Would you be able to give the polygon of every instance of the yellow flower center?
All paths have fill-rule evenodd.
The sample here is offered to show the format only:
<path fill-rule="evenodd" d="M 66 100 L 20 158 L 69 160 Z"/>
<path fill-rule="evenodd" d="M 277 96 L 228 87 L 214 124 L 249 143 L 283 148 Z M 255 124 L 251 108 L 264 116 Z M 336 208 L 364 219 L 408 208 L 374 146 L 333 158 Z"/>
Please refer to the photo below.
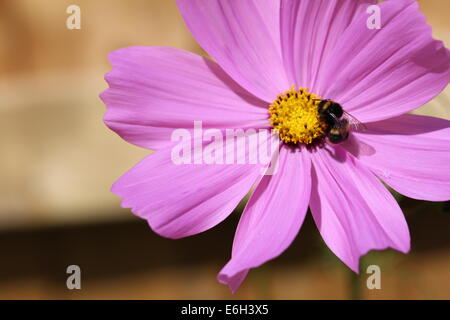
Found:
<path fill-rule="evenodd" d="M 328 127 L 327 123 L 321 120 L 318 110 L 318 106 L 320 102 L 321 97 L 309 92 L 307 88 L 299 88 L 297 91 L 293 86 L 291 89 L 277 96 L 277 99 L 270 105 L 269 110 L 270 117 L 269 122 L 278 134 L 281 140 L 289 144 L 300 144 L 309 145 L 319 143 L 325 138 Z"/>

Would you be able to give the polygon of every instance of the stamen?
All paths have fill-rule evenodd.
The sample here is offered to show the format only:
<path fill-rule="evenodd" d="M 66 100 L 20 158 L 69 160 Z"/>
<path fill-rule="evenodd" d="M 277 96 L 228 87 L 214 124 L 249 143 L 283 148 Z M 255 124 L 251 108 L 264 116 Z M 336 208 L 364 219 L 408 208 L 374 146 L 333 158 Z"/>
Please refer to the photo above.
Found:
<path fill-rule="evenodd" d="M 276 100 L 270 105 L 269 110 L 270 117 L 269 122 L 278 134 L 281 140 L 289 144 L 299 144 L 310 145 L 322 142 L 326 135 L 329 128 L 328 124 L 321 119 L 318 111 L 318 107 L 321 97 L 309 92 L 307 88 L 299 88 L 297 91 L 293 86 L 291 89 L 282 94 L 278 95 Z"/>

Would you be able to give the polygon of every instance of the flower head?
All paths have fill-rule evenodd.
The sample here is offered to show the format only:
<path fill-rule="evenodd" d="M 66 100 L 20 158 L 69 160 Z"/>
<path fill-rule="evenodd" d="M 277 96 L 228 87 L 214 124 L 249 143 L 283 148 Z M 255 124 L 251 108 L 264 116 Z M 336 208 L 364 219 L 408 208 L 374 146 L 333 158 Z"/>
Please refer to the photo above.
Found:
<path fill-rule="evenodd" d="M 404 195 L 418 199 L 441 201 L 450 199 L 450 124 L 447 120 L 406 114 L 431 100 L 446 87 L 450 78 L 450 53 L 441 43 L 432 38 L 430 29 L 414 0 L 389 0 L 379 4 L 382 15 L 382 28 L 373 30 L 367 27 L 367 7 L 378 2 L 373 0 L 177 0 L 178 6 L 192 34 L 214 61 L 178 49 L 158 47 L 133 47 L 114 51 L 109 57 L 114 69 L 105 77 L 110 86 L 101 96 L 108 108 L 104 118 L 106 125 L 133 144 L 156 151 L 136 165 L 113 185 L 112 191 L 123 199 L 122 206 L 131 208 L 135 214 L 147 220 L 154 231 L 165 237 L 180 238 L 204 231 L 223 221 L 252 187 L 256 187 L 243 213 L 236 232 L 231 259 L 219 273 L 218 279 L 235 291 L 250 270 L 281 254 L 298 234 L 309 206 L 319 231 L 329 248 L 351 269 L 358 273 L 360 256 L 374 249 L 392 248 L 405 253 L 411 248 L 408 227 L 400 207 L 381 181 Z M 202 120 L 204 129 L 275 129 L 281 140 L 277 174 L 261 176 L 261 164 L 218 165 L 204 164 L 176 165 L 171 160 L 174 142 L 170 140 L 172 132 L 180 127 L 191 133 L 194 121 Z M 354 130 L 344 118 L 345 113 L 364 123 L 365 131 Z"/>

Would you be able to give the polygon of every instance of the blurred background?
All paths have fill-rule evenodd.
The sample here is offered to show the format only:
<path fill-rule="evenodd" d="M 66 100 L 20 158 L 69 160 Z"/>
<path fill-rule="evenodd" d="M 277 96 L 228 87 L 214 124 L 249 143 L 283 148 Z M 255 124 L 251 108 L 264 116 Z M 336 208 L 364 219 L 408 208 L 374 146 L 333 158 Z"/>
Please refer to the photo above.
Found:
<path fill-rule="evenodd" d="M 132 45 L 153 45 L 178 47 L 201 54 L 201 50 L 185 27 L 173 0 L 70 0 L 0 0 L 0 299 L 108 299 L 231 299 L 345 299 L 350 298 L 385 299 L 450 299 L 450 212 L 448 203 L 427 203 L 397 196 L 407 216 L 412 236 L 412 251 L 408 256 L 389 251 L 371 253 L 363 259 L 361 276 L 354 276 L 324 245 L 311 219 L 307 219 L 297 240 L 281 257 L 252 272 L 237 294 L 232 296 L 226 287 L 217 283 L 215 279 L 217 273 L 229 258 L 233 236 L 242 206 L 235 211 L 228 220 L 212 230 L 190 238 L 176 241 L 160 238 L 151 231 L 146 222 L 133 216 L 128 209 L 121 209 L 119 199 L 109 192 L 112 182 L 150 152 L 126 143 L 103 125 L 102 118 L 105 108 L 97 95 L 107 87 L 102 76 L 111 69 L 106 57 L 111 50 Z M 450 48 L 450 2 L 446 0 L 421 0 L 421 8 L 433 28 L 435 37 L 444 41 Z M 450 119 L 450 93 L 448 89 L 418 113 Z M 382 270 L 382 290 L 368 290 L 365 285 L 368 276 L 364 271 L 369 264 L 378 264 Z M 73 264 L 80 265 L 82 272 L 82 290 L 68 290 L 66 286 L 66 267 Z M 81 7 L 81 30 L 66 29 L 67 8 L 71 3 Z"/>

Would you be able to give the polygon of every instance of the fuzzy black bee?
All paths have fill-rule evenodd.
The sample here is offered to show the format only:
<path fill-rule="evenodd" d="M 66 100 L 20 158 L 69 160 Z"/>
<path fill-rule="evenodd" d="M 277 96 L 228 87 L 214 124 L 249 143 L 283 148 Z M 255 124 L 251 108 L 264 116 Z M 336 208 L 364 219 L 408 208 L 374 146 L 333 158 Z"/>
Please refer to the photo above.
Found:
<path fill-rule="evenodd" d="M 355 118 L 346 112 L 344 110 L 340 104 L 328 99 L 321 99 L 318 108 L 319 115 L 322 121 L 328 124 L 329 128 L 327 135 L 329 142 L 333 144 L 337 144 L 343 142 L 348 138 L 350 130 L 353 128 L 359 130 L 363 129 L 365 128 L 363 124 Z"/>

